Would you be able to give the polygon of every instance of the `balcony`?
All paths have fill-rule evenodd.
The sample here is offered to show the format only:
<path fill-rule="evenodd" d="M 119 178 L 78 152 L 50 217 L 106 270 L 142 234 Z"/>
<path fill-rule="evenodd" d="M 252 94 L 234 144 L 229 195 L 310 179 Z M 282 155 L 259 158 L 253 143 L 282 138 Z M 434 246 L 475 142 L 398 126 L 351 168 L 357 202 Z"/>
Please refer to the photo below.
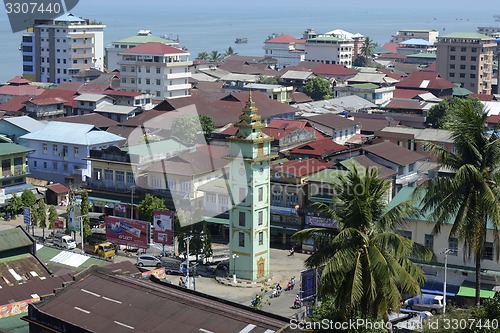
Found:
<path fill-rule="evenodd" d="M 422 178 L 423 174 L 421 173 L 414 172 L 406 175 L 400 175 L 396 176 L 396 184 L 400 185 L 404 185 L 415 182 L 420 179 Z"/>
<path fill-rule="evenodd" d="M 87 187 L 90 189 L 105 191 L 121 193 L 129 193 L 130 191 L 130 186 L 134 184 L 126 184 L 123 182 L 115 182 L 102 180 L 98 180 L 90 179 L 91 180 L 87 180 Z"/>
<path fill-rule="evenodd" d="M 27 167 L 23 167 L 25 168 L 15 168 L 13 172 L 9 171 L 11 170 L 3 171 L 1 174 L 1 179 L 5 179 L 19 177 L 26 176 L 30 174 L 29 168 Z"/>
<path fill-rule="evenodd" d="M 191 74 L 190 72 L 185 72 L 181 73 L 177 73 L 167 74 L 165 75 L 165 79 L 169 80 L 172 79 L 177 79 L 188 78 L 192 75 Z"/>
<path fill-rule="evenodd" d="M 191 89 L 191 84 L 187 83 L 189 84 L 179 84 L 169 85 L 165 87 L 166 91 L 174 91 L 183 90 L 187 90 Z"/>
<path fill-rule="evenodd" d="M 73 59 L 92 59 L 96 56 L 95 55 L 94 53 L 89 53 L 85 54 L 74 54 L 70 57 Z"/>

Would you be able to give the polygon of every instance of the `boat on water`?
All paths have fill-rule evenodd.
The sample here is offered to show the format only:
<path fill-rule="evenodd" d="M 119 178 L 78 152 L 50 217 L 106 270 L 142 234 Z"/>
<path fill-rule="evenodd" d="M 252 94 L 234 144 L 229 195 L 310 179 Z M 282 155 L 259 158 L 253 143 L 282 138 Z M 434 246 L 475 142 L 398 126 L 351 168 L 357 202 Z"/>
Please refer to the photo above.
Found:
<path fill-rule="evenodd" d="M 495 15 L 492 17 L 494 17 L 496 22 L 500 22 L 500 15 Z"/>
<path fill-rule="evenodd" d="M 236 38 L 235 43 L 238 44 L 244 44 L 248 42 L 248 39 L 246 38 Z"/>

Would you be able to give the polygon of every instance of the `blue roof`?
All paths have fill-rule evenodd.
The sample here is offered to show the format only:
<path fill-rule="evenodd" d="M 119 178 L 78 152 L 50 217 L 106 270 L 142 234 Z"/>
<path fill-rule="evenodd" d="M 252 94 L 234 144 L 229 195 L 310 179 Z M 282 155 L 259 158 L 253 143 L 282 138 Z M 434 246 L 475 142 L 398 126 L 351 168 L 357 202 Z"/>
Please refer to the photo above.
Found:
<path fill-rule="evenodd" d="M 62 15 L 53 20 L 55 21 L 64 22 L 85 22 L 85 20 L 75 16 L 73 14 L 69 13 L 66 13 Z"/>
<path fill-rule="evenodd" d="M 435 44 L 431 42 L 423 39 L 417 39 L 413 38 L 402 42 L 399 44 L 408 45 L 418 45 L 431 46 Z"/>
<path fill-rule="evenodd" d="M 22 116 L 18 117 L 10 117 L 2 119 L 2 120 L 29 132 L 33 132 L 42 128 L 47 124 L 44 123 L 39 121 L 32 118 L 28 116 Z"/>
<path fill-rule="evenodd" d="M 100 130 L 93 125 L 63 122 L 51 121 L 46 126 L 39 130 L 31 133 L 26 134 L 20 137 L 21 140 L 27 140 L 53 142 L 64 143 L 89 146 L 116 142 L 124 140 L 124 138 L 114 134 Z"/>

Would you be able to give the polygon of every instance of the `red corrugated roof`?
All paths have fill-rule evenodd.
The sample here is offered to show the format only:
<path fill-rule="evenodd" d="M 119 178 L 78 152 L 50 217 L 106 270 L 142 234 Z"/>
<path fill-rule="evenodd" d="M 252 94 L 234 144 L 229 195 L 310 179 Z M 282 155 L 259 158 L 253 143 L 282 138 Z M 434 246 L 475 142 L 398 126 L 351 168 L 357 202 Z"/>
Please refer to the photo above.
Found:
<path fill-rule="evenodd" d="M 487 122 L 489 124 L 496 124 L 500 123 L 500 115 L 490 115 L 489 117 L 488 115 Z"/>
<path fill-rule="evenodd" d="M 339 76 L 356 75 L 358 72 L 348 68 L 343 65 L 335 64 L 321 64 L 314 68 L 313 68 L 312 72 L 316 74 L 323 75 L 337 75 Z"/>
<path fill-rule="evenodd" d="M 417 96 L 424 93 L 429 92 L 427 91 L 412 89 L 395 89 L 393 92 L 393 98 L 397 98 L 412 99 Z"/>
<path fill-rule="evenodd" d="M 393 109 L 414 110 L 421 110 L 429 103 L 421 101 L 413 99 L 395 98 L 393 98 L 388 104 L 383 107 L 385 109 Z"/>
<path fill-rule="evenodd" d="M 329 139 L 325 138 L 308 143 L 291 149 L 290 153 L 294 154 L 314 156 L 320 157 L 326 154 L 338 152 L 343 151 L 348 149 L 347 147 L 336 143 Z"/>
<path fill-rule="evenodd" d="M 69 193 L 70 189 L 67 187 L 59 183 L 57 183 L 55 184 L 46 186 L 47 189 L 57 194 L 68 193 Z"/>
<path fill-rule="evenodd" d="M 43 93 L 44 91 L 43 89 L 39 89 L 38 87 L 30 85 L 12 85 L 8 84 L 1 87 L 0 88 L 0 93 L 1 95 L 22 96 L 37 96 Z"/>
<path fill-rule="evenodd" d="M 399 46 L 399 44 L 397 43 L 384 43 L 382 47 L 383 48 L 387 50 L 392 53 L 397 53 L 397 49 Z"/>
<path fill-rule="evenodd" d="M 392 162 L 401 166 L 407 165 L 412 163 L 418 161 L 425 159 L 426 157 L 415 152 L 395 144 L 391 142 L 382 142 L 374 145 L 361 147 L 363 151 L 370 153 L 388 161 Z"/>
<path fill-rule="evenodd" d="M 0 111 L 17 112 L 21 112 L 25 110 L 26 106 L 25 102 L 26 102 L 31 98 L 27 96 L 16 96 L 11 99 L 11 100 L 0 105 Z"/>
<path fill-rule="evenodd" d="M 490 94 L 491 95 L 481 94 L 471 94 L 467 96 L 469 97 L 473 97 L 478 99 L 482 101 L 493 101 L 495 98 L 495 96 Z"/>
<path fill-rule="evenodd" d="M 72 90 L 49 89 L 48 89 L 47 89 L 39 96 L 32 100 L 36 100 L 39 98 L 61 98 L 65 100 L 66 100 L 65 105 L 65 106 L 69 106 L 74 108 L 77 107 L 77 101 L 73 101 L 75 100 L 73 99 L 79 95 L 76 91 Z"/>
<path fill-rule="evenodd" d="M 10 84 L 22 85 L 26 85 L 32 82 L 28 80 L 23 78 L 22 76 L 15 76 L 14 78 L 8 81 L 6 81 Z"/>
<path fill-rule="evenodd" d="M 58 104 L 63 103 L 63 104 L 67 102 L 68 101 L 64 99 L 59 97 L 53 97 L 49 98 L 39 98 L 33 99 L 27 102 L 37 105 L 45 105 Z"/>
<path fill-rule="evenodd" d="M 425 89 L 452 89 L 456 87 L 453 83 L 439 76 L 439 74 L 435 72 L 416 71 L 412 73 L 407 77 L 402 79 L 400 82 L 396 83 L 396 87 L 402 88 Z"/>
<path fill-rule="evenodd" d="M 305 43 L 305 40 L 295 38 L 295 37 L 288 35 L 284 34 L 277 37 L 265 41 L 265 43 L 280 43 L 284 44 L 289 43 L 287 44 L 294 43 Z"/>
<path fill-rule="evenodd" d="M 158 55 L 173 54 L 186 54 L 189 52 L 158 42 L 152 42 L 148 43 L 145 43 L 135 47 L 122 51 L 123 53 L 140 54 L 154 54 Z"/>

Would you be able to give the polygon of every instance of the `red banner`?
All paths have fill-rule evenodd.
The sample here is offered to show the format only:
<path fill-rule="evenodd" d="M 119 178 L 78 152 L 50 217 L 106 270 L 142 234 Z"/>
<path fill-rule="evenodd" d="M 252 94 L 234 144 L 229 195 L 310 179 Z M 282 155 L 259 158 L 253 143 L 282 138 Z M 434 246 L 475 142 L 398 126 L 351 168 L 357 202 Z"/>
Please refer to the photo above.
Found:
<path fill-rule="evenodd" d="M 167 245 L 173 245 L 173 241 L 172 236 L 174 213 L 171 211 L 155 210 L 153 213 L 153 224 L 154 228 L 153 237 L 154 242 Z"/>
<path fill-rule="evenodd" d="M 148 238 L 150 223 L 142 221 L 112 216 L 105 217 L 106 229 L 106 237 L 108 241 L 117 244 L 137 248 L 148 248 Z"/>
<path fill-rule="evenodd" d="M 64 221 L 62 220 L 54 220 L 54 228 L 57 229 L 64 229 Z"/>

